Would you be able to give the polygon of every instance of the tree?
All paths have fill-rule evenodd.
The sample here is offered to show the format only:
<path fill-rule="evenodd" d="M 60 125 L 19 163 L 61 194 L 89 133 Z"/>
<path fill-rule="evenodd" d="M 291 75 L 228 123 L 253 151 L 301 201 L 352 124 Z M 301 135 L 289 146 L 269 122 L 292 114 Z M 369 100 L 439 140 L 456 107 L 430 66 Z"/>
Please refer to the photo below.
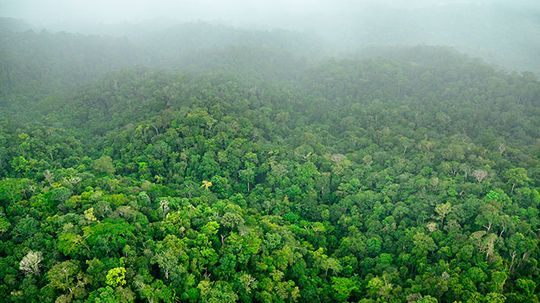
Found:
<path fill-rule="evenodd" d="M 185 274 L 187 270 L 185 262 L 187 263 L 188 259 L 186 252 L 186 248 L 183 242 L 179 238 L 174 235 L 167 235 L 164 240 L 159 242 L 157 245 L 157 250 L 155 255 L 153 261 L 157 263 L 163 274 L 166 281 L 167 280 L 172 279 L 179 282 L 183 274 Z"/>
<path fill-rule="evenodd" d="M 125 275 L 127 270 L 123 267 L 117 267 L 109 270 L 106 276 L 106 284 L 112 287 L 122 286 L 126 284 Z"/>
<path fill-rule="evenodd" d="M 480 183 L 488 176 L 488 172 L 484 170 L 480 169 L 477 169 L 472 172 L 473 177 L 477 180 L 478 183 Z"/>
<path fill-rule="evenodd" d="M 210 181 L 204 180 L 202 182 L 201 188 L 202 187 L 206 190 L 207 190 L 214 184 Z"/>
<path fill-rule="evenodd" d="M 422 298 L 415 302 L 418 303 L 437 303 L 438 301 L 437 299 L 429 295 L 425 296 L 422 297 Z M 489 302 L 491 302 L 490 300 Z"/>
<path fill-rule="evenodd" d="M 412 251 L 416 255 L 421 258 L 426 257 L 429 252 L 434 251 L 437 247 L 432 237 L 422 232 L 418 232 L 414 234 L 413 239 L 413 243 L 414 245 Z"/>
<path fill-rule="evenodd" d="M 135 227 L 122 219 L 112 219 L 108 218 L 94 225 L 83 227 L 83 236 L 86 240 L 86 242 L 96 255 L 102 255 L 119 254 L 120 250 L 127 244 L 135 239 L 133 232 Z"/>
<path fill-rule="evenodd" d="M 84 215 L 85 219 L 91 222 L 96 221 L 97 221 L 97 219 L 94 214 L 94 208 L 92 207 L 84 211 Z"/>
<path fill-rule="evenodd" d="M 242 182 L 246 184 L 247 191 L 249 192 L 251 189 L 251 184 L 254 182 L 255 178 L 255 173 L 253 169 L 252 168 L 248 168 L 239 171 L 239 177 Z"/>
<path fill-rule="evenodd" d="M 497 235 L 492 233 L 488 233 L 485 231 L 478 231 L 471 234 L 471 239 L 473 240 L 480 252 L 485 253 L 487 259 L 493 258 L 495 254 L 495 243 L 497 239 Z"/>
<path fill-rule="evenodd" d="M 442 224 L 443 226 L 445 217 L 451 212 L 452 206 L 450 202 L 447 202 L 443 204 L 437 204 L 435 208 L 435 212 L 437 213 L 438 217 L 441 221 L 441 226 Z"/>
<path fill-rule="evenodd" d="M 31 251 L 29 251 L 23 258 L 20 262 L 19 265 L 20 270 L 27 275 L 35 275 L 39 274 L 41 261 L 43 260 L 42 253 L 38 251 L 37 252 Z"/>
<path fill-rule="evenodd" d="M 332 288 L 334 291 L 334 297 L 337 301 L 342 302 L 346 302 L 351 293 L 358 290 L 358 286 L 356 282 L 353 280 L 349 278 L 341 277 L 332 277 Z"/>
<path fill-rule="evenodd" d="M 250 274 L 244 273 L 239 278 L 240 284 L 242 285 L 243 291 L 249 294 L 257 287 L 258 283 L 256 279 L 252 276 Z"/>
<path fill-rule="evenodd" d="M 537 286 L 535 282 L 533 280 L 525 278 L 519 278 L 516 282 L 517 287 L 521 292 L 519 296 L 523 301 L 524 302 L 528 301 L 529 302 L 538 302 L 539 300 L 538 296 L 534 294 Z"/>
<path fill-rule="evenodd" d="M 135 302 L 135 294 L 128 288 L 117 287 L 114 289 L 108 285 L 107 287 L 103 287 L 98 289 L 90 294 L 88 298 L 88 302 L 105 303 L 124 303 Z"/>
<path fill-rule="evenodd" d="M 372 297 L 377 298 L 388 299 L 392 290 L 392 284 L 387 282 L 385 277 L 382 279 L 378 277 L 373 277 L 375 278 L 372 278 L 368 281 L 367 286 L 368 291 Z"/>
<path fill-rule="evenodd" d="M 329 257 L 325 254 L 323 248 L 319 248 L 319 249 L 313 252 L 313 256 L 318 267 L 323 270 L 324 274 L 324 276 L 327 276 L 329 270 L 332 270 L 334 274 L 336 274 L 340 272 L 342 268 L 340 264 L 339 260 L 335 259 L 336 258 Z"/>
<path fill-rule="evenodd" d="M 76 256 L 80 251 L 84 244 L 82 236 L 74 233 L 69 232 L 65 232 L 60 234 L 58 238 L 58 243 L 57 247 L 60 252 L 67 256 Z"/>
<path fill-rule="evenodd" d="M 0 214 L 0 235 L 8 231 L 11 225 L 11 224 L 7 218 L 2 214 Z"/>
<path fill-rule="evenodd" d="M 229 302 L 235 302 L 238 300 L 238 296 L 232 289 L 231 285 L 225 281 L 221 281 L 211 282 L 207 280 L 202 280 L 197 287 L 200 290 L 202 302 L 214 303 Z"/>
<path fill-rule="evenodd" d="M 109 175 L 111 175 L 115 173 L 115 169 L 112 158 L 109 156 L 103 156 L 93 161 L 92 165 L 95 171 Z"/>
<path fill-rule="evenodd" d="M 504 175 L 508 181 L 511 185 L 511 192 L 514 192 L 515 187 L 517 186 L 521 186 L 527 184 L 530 180 L 527 174 L 527 170 L 523 168 L 513 168 L 508 170 L 507 170 Z"/>
<path fill-rule="evenodd" d="M 47 275 L 49 282 L 49 284 L 52 288 L 57 289 L 64 291 L 68 290 L 72 294 L 76 285 L 76 278 L 79 271 L 79 266 L 77 262 L 72 260 L 62 262 L 57 263 L 48 271 Z"/>

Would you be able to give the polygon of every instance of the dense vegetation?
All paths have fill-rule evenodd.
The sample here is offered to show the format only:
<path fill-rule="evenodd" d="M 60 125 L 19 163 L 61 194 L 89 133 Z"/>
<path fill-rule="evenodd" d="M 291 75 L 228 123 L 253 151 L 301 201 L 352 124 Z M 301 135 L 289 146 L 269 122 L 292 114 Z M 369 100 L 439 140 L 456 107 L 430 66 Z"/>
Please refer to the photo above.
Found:
<path fill-rule="evenodd" d="M 390 302 L 539 302 L 540 152 L 540 83 L 533 74 L 506 73 L 444 48 L 393 49 L 346 59 L 305 59 L 292 44 L 295 38 L 285 38 L 277 49 L 234 44 L 213 52 L 210 48 L 173 58 L 167 53 L 158 64 L 140 62 L 142 50 L 116 39 L 65 34 L 3 31 L 2 41 L 17 41 L 3 44 L 0 120 L 0 297 L 10 302 Z M 66 45 L 70 41 L 87 41 L 83 44 Z M 18 50 L 30 45 L 26 53 Z"/>

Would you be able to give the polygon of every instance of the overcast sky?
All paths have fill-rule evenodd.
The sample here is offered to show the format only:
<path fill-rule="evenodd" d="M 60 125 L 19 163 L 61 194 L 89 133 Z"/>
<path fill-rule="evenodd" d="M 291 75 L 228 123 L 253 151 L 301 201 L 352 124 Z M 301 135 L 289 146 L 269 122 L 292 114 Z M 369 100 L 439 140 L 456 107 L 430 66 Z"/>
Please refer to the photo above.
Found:
<path fill-rule="evenodd" d="M 352 14 L 376 8 L 387 8 L 413 9 L 422 7 L 464 3 L 478 5 L 503 0 L 265 0 L 123 0 L 0 0 L 0 16 L 20 18 L 40 26 L 54 26 L 61 25 L 70 26 L 103 23 L 138 22 L 155 19 L 168 19 L 174 21 L 192 21 L 196 20 L 225 22 L 237 25 L 253 24 L 288 27 L 295 26 L 299 29 L 310 27 L 311 23 L 330 19 L 337 22 L 342 18 L 350 18 Z"/>
<path fill-rule="evenodd" d="M 150 32 L 181 23 L 196 21 L 217 23 L 252 29 L 271 29 L 278 28 L 306 32 L 319 38 L 335 48 L 348 49 L 374 45 L 416 45 L 421 44 L 450 46 L 464 52 L 515 68 L 540 70 L 538 55 L 540 51 L 540 0 L 0 0 L 0 17 L 11 17 L 27 21 L 37 29 L 44 28 L 51 30 L 97 34 L 126 35 L 126 30 L 138 33 L 146 30 Z"/>

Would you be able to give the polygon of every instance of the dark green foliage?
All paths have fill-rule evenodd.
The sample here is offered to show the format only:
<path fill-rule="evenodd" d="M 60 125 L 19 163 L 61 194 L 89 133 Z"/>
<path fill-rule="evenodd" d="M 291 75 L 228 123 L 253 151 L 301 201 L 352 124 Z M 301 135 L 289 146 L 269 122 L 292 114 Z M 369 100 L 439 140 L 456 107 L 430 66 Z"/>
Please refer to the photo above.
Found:
<path fill-rule="evenodd" d="M 294 73 L 283 74 L 281 67 L 258 61 L 263 54 L 251 47 L 229 50 L 244 59 L 222 64 L 203 53 L 197 61 L 207 67 L 181 73 L 136 67 L 109 74 L 79 89 L 59 83 L 69 94 L 45 98 L 42 104 L 16 114 L 8 108 L 0 119 L 0 297 L 8 301 L 65 302 L 292 302 L 538 302 L 540 202 L 540 83 L 530 75 L 507 74 L 446 49 L 422 48 L 393 52 L 385 58 L 312 63 L 310 67 L 279 51 L 265 59 L 283 63 L 286 57 Z M 19 264 L 30 250 L 43 254 L 36 274 L 25 275 Z M 21 40 L 41 39 L 54 44 L 57 35 L 24 33 Z M 19 83 L 13 89 L 41 91 L 39 84 Z M 248 77 L 263 65 L 261 77 Z M 11 92 L 12 98 L 23 98 Z"/>

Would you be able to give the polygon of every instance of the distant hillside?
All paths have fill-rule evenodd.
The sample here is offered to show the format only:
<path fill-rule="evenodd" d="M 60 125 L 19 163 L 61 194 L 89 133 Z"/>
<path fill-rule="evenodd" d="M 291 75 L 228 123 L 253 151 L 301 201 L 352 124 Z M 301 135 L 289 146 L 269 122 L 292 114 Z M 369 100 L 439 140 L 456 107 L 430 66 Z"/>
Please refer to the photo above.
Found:
<path fill-rule="evenodd" d="M 0 17 L 0 32 L 10 31 L 13 32 L 18 32 L 32 30 L 33 28 L 31 25 L 24 21 L 19 19 L 12 18 Z"/>
<path fill-rule="evenodd" d="M 46 31 L 36 32 L 32 31 L 18 32 L 5 31 L 0 34 L 0 96 L 23 95 L 34 98 L 68 87 L 73 87 L 82 83 L 86 83 L 105 73 L 135 64 L 140 61 L 137 51 L 127 40 L 123 39 L 65 33 L 51 33 Z"/>
<path fill-rule="evenodd" d="M 33 100 L 49 93 L 88 83 L 107 73 L 135 65 L 173 70 L 198 72 L 226 70 L 232 68 L 240 75 L 257 78 L 274 77 L 287 77 L 302 69 L 305 60 L 314 60 L 317 56 L 306 51 L 311 40 L 288 32 L 262 32 L 238 30 L 233 28 L 202 24 L 188 24 L 157 32 L 146 32 L 137 37 L 121 38 L 107 36 L 85 35 L 61 32 L 35 31 L 18 32 L 8 31 L 0 32 L 0 96 L 4 96 L 3 104 L 10 103 L 6 98 L 13 95 L 25 95 Z M 31 96 L 26 95 L 31 91 Z"/>

